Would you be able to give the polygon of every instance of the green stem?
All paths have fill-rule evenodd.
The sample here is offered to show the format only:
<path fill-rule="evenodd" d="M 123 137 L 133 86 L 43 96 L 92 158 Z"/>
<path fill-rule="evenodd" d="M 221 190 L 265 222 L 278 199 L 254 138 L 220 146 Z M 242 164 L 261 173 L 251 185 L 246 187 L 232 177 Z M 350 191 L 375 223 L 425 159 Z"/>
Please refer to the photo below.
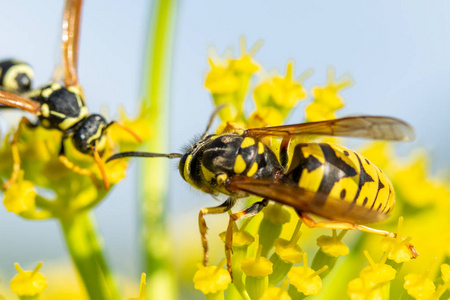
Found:
<path fill-rule="evenodd" d="M 75 215 L 72 219 L 60 220 L 68 249 L 73 261 L 84 284 L 90 299 L 94 300 L 119 300 L 121 299 L 117 290 L 115 284 L 107 266 L 106 261 L 103 255 L 99 237 L 95 227 L 95 224 L 91 215 L 87 213 Z"/>
<path fill-rule="evenodd" d="M 173 259 L 171 249 L 171 243 L 166 224 L 166 211 L 169 164 L 165 159 L 147 159 L 142 162 L 140 170 L 140 190 L 141 232 L 145 269 L 149 283 L 147 287 L 147 298 L 154 299 L 176 299 L 176 279 L 172 263 Z M 170 68 L 177 0 L 158 0 L 153 2 L 153 11 L 150 21 L 149 41 L 147 59 L 144 100 L 142 104 L 143 113 L 147 118 L 151 132 L 151 137 L 144 147 L 144 151 L 166 153 L 168 148 L 169 106 L 169 90 Z"/>

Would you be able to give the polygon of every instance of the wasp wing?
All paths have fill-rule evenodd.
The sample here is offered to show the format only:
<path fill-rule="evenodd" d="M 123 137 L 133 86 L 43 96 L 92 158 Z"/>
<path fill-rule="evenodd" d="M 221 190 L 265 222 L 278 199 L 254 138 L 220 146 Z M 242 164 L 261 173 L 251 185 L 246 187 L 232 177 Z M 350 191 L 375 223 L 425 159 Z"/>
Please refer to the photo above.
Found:
<path fill-rule="evenodd" d="M 33 114 L 38 115 L 40 114 L 40 110 L 41 106 L 39 102 L 28 99 L 15 94 L 3 91 L 0 91 L 0 104 L 3 105 L 14 108 L 17 108 L 22 110 L 27 111 Z"/>
<path fill-rule="evenodd" d="M 78 51 L 79 33 L 81 13 L 82 4 L 82 0 L 66 0 L 64 9 L 62 31 L 62 48 L 63 52 L 62 55 L 64 75 L 64 83 L 66 87 L 71 86 L 78 86 L 77 64 L 78 62 Z"/>
<path fill-rule="evenodd" d="M 331 197 L 323 193 L 310 191 L 300 187 L 287 185 L 282 183 L 242 176 L 235 176 L 230 178 L 230 182 L 227 188 L 233 190 L 243 191 L 253 195 L 268 199 L 292 207 L 299 212 L 309 212 L 321 217 L 336 221 L 343 221 L 361 224 L 377 222 L 387 218 L 387 214 L 384 214 L 377 211 L 342 200 Z"/>
<path fill-rule="evenodd" d="M 414 131 L 410 125 L 405 122 L 395 118 L 376 116 L 355 116 L 323 121 L 297 124 L 273 127 L 257 128 L 248 129 L 244 134 L 250 136 L 267 136 L 288 137 L 308 134 L 313 135 L 323 135 L 347 137 L 352 137 L 387 140 L 398 141 L 409 141 L 414 139 Z"/>

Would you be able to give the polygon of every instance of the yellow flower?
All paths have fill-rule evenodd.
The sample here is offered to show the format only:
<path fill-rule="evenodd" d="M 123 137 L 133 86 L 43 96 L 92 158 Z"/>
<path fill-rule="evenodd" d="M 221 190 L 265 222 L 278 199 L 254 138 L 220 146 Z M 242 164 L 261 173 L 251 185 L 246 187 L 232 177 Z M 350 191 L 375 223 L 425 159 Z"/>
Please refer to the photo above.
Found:
<path fill-rule="evenodd" d="M 446 202 L 450 197 L 450 192 L 448 189 L 447 184 L 430 176 L 428 171 L 429 167 L 428 159 L 425 153 L 421 152 L 422 153 L 417 153 L 415 159 L 406 166 L 396 172 L 393 178 L 397 192 L 409 203 L 420 208 L 435 204 L 441 199 L 445 199 Z"/>
<path fill-rule="evenodd" d="M 193 280 L 195 284 L 195 288 L 199 290 L 204 294 L 214 294 L 222 291 L 226 289 L 231 282 L 231 277 L 227 270 L 223 269 L 223 267 L 225 264 L 225 260 L 222 260 L 218 266 L 209 266 L 200 268 L 195 274 Z"/>
<path fill-rule="evenodd" d="M 254 119 L 256 115 L 272 126 L 281 125 L 280 117 L 274 118 L 267 113 L 272 109 L 277 110 L 283 118 L 281 121 L 285 118 L 291 109 L 297 105 L 299 101 L 306 98 L 306 92 L 301 82 L 292 78 L 293 76 L 293 62 L 289 62 L 287 66 L 286 73 L 284 77 L 277 75 L 265 80 L 255 87 L 253 95 L 256 106 L 256 111 L 249 117 Z"/>
<path fill-rule="evenodd" d="M 10 283 L 12 292 L 16 293 L 19 297 L 22 296 L 32 296 L 39 295 L 43 293 L 47 286 L 47 280 L 42 274 L 38 272 L 42 265 L 41 261 L 33 271 L 23 271 L 17 262 L 15 265 L 15 267 L 18 272 L 18 274 L 12 279 Z"/>
<path fill-rule="evenodd" d="M 288 284 L 288 280 L 284 280 L 281 286 L 279 287 L 274 286 L 267 288 L 262 296 L 259 300 L 289 300 L 293 299 L 291 298 L 286 290 Z"/>
<path fill-rule="evenodd" d="M 310 122 L 332 119 L 336 118 L 334 112 L 340 109 L 345 105 L 342 99 L 337 93 L 342 89 L 352 84 L 352 80 L 343 76 L 336 82 L 334 78 L 334 72 L 331 68 L 328 73 L 328 80 L 327 85 L 321 87 L 317 87 L 313 89 L 313 102 L 308 105 L 305 110 L 306 120 Z"/>
<path fill-rule="evenodd" d="M 336 230 L 333 230 L 333 236 L 326 236 L 324 235 L 320 236 L 317 240 L 317 244 L 321 249 L 323 252 L 331 256 L 335 257 L 344 256 L 348 254 L 349 250 L 348 246 L 344 244 L 341 240 L 341 239 L 345 233 L 345 231 L 342 231 L 339 235 L 336 235 Z"/>
<path fill-rule="evenodd" d="M 322 281 L 319 275 L 329 267 L 325 266 L 317 271 L 315 271 L 308 267 L 307 254 L 303 252 L 303 266 L 297 267 L 292 267 L 287 275 L 291 284 L 300 292 L 306 295 L 315 295 L 319 293 L 322 289 Z"/>
<path fill-rule="evenodd" d="M 360 278 L 365 282 L 366 286 L 370 287 L 370 288 L 385 284 L 394 279 L 396 274 L 396 270 L 389 265 L 385 264 L 386 256 L 381 259 L 380 263 L 375 263 L 369 255 L 366 249 L 364 252 L 370 264 L 370 265 L 362 269 L 360 273 Z"/>
<path fill-rule="evenodd" d="M 370 264 L 361 270 L 359 278 L 354 279 L 348 283 L 347 293 L 351 299 L 383 299 L 383 296 L 386 291 L 385 287 L 395 278 L 396 270 L 389 265 L 385 264 L 387 258 L 387 254 L 381 259 L 380 263 L 375 263 L 366 250 L 363 252 Z"/>
<path fill-rule="evenodd" d="M 205 82 L 205 87 L 213 94 L 227 94 L 235 92 L 239 86 L 239 82 L 235 75 L 230 67 L 230 60 L 226 60 L 223 64 L 218 64 L 214 63 L 212 59 L 209 59 L 209 62 L 211 69 L 208 73 Z"/>
<path fill-rule="evenodd" d="M 247 122 L 249 128 L 254 128 L 281 125 L 286 117 L 278 108 L 270 107 L 260 107 L 250 115 Z"/>
<path fill-rule="evenodd" d="M 291 263 L 299 263 L 301 262 L 303 257 L 302 255 L 303 253 L 301 249 L 297 244 L 298 239 L 299 235 L 296 239 L 294 236 L 292 240 L 287 240 L 280 238 L 279 238 L 274 241 L 275 251 L 275 252 L 283 261 Z"/>
<path fill-rule="evenodd" d="M 118 110 L 119 114 L 118 121 L 114 124 L 109 127 L 108 131 L 113 141 L 121 146 L 130 144 L 135 148 L 139 143 L 139 138 L 143 140 L 148 140 L 152 133 L 152 129 L 149 124 L 149 116 L 148 112 L 144 109 L 142 109 L 137 117 L 133 118 L 128 115 L 125 110 L 124 106 L 119 106 Z"/>
<path fill-rule="evenodd" d="M 263 210 L 264 218 L 270 221 L 271 223 L 276 224 L 284 224 L 289 222 L 290 220 L 290 212 L 282 205 L 276 203 L 272 205 L 269 205 Z"/>
<path fill-rule="evenodd" d="M 8 211 L 18 214 L 29 211 L 32 211 L 36 208 L 35 203 L 35 199 L 37 194 L 33 184 L 29 181 L 23 179 L 24 173 L 21 169 L 17 181 L 14 183 L 5 191 L 3 203 Z"/>
<path fill-rule="evenodd" d="M 400 217 L 398 222 L 397 235 L 395 238 L 390 237 L 386 237 L 382 240 L 381 245 L 382 250 L 388 253 L 388 258 L 395 261 L 397 263 L 402 263 L 410 260 L 416 256 L 417 252 L 409 242 L 412 238 L 406 238 L 402 237 L 403 217 Z"/>
<path fill-rule="evenodd" d="M 272 262 L 268 259 L 264 257 L 259 256 L 261 250 L 259 250 L 258 249 L 259 255 L 258 253 L 255 257 L 247 258 L 242 262 L 241 267 L 244 272 L 247 276 L 256 277 L 262 277 L 267 276 L 273 272 L 272 266 Z M 259 249 L 263 247 L 260 245 Z"/>
<path fill-rule="evenodd" d="M 365 287 L 364 282 L 361 278 L 355 278 L 348 283 L 348 286 L 347 293 L 351 300 L 382 300 L 384 299 L 383 295 L 383 291 L 380 289 L 369 289 Z"/>
<path fill-rule="evenodd" d="M 255 240 L 253 236 L 249 233 L 248 232 L 241 229 L 241 230 L 234 231 L 233 234 L 232 241 L 233 247 L 245 247 L 251 245 L 254 241 Z M 226 240 L 226 231 L 219 234 L 219 235 L 222 241 L 225 242 Z"/>
<path fill-rule="evenodd" d="M 424 277 L 423 274 L 417 274 L 411 273 L 405 276 L 405 282 L 403 286 L 407 291 L 407 293 L 416 299 L 429 299 L 435 292 L 436 288 L 433 282 L 430 278 Z"/>
<path fill-rule="evenodd" d="M 211 92 L 215 105 L 229 104 L 218 113 L 223 120 L 226 121 L 238 120 L 242 118 L 243 110 L 243 104 L 251 76 L 259 69 L 259 65 L 252 58 L 261 45 L 260 41 L 247 52 L 244 38 L 241 38 L 241 56 L 235 59 L 228 58 L 223 60 L 215 59 L 215 62 L 211 56 L 208 60 L 212 69 L 208 73 L 205 80 L 205 88 Z"/>

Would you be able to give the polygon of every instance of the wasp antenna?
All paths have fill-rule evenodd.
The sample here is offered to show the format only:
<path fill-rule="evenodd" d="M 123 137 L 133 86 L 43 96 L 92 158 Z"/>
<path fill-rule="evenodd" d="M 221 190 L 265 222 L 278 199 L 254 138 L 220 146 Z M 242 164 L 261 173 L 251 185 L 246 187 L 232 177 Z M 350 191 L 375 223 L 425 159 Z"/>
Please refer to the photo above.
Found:
<path fill-rule="evenodd" d="M 141 137 L 136 133 L 129 128 L 122 124 L 116 121 L 111 121 L 107 126 L 107 128 L 114 124 L 117 125 L 129 133 L 134 137 L 135 137 L 138 142 L 141 143 L 143 141 Z"/>
<path fill-rule="evenodd" d="M 119 158 L 130 157 L 165 157 L 171 159 L 176 158 L 180 158 L 184 155 L 177 153 L 170 153 L 166 154 L 145 152 L 131 151 L 133 152 L 124 152 L 115 154 L 110 157 L 105 161 L 108 162 Z"/>
<path fill-rule="evenodd" d="M 64 76 L 64 82 L 65 86 L 79 86 L 78 81 L 77 69 L 78 63 L 78 49 L 80 21 L 83 0 L 66 0 L 64 9 L 63 18 L 62 43 L 62 56 Z"/>
<path fill-rule="evenodd" d="M 203 139 L 208 133 L 211 127 L 214 120 L 214 119 L 220 111 L 222 109 L 229 104 L 222 104 L 218 106 L 217 106 L 213 112 L 212 113 L 210 117 L 205 131 L 200 139 Z"/>
<path fill-rule="evenodd" d="M 99 169 L 102 176 L 105 190 L 108 190 L 109 188 L 109 183 L 108 178 L 101 159 L 99 154 L 95 146 L 93 146 L 92 149 L 93 155 L 96 163 Z"/>

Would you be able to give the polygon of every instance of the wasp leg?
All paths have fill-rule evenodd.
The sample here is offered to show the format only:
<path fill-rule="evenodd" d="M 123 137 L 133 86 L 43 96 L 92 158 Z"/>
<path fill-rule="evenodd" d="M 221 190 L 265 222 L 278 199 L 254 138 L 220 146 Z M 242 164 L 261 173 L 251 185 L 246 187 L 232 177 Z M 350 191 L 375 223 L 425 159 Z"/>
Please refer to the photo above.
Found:
<path fill-rule="evenodd" d="M 208 227 L 207 226 L 204 217 L 204 215 L 209 214 L 218 214 L 223 213 L 231 209 L 234 205 L 236 201 L 236 199 L 232 197 L 229 197 L 225 202 L 220 205 L 215 207 L 203 208 L 200 210 L 198 220 L 199 225 L 199 229 L 201 236 L 202 243 L 204 254 L 203 261 L 203 265 L 206 266 L 208 259 L 208 245 L 206 235 Z"/>
<path fill-rule="evenodd" d="M 309 216 L 305 212 L 300 212 L 299 215 L 303 222 L 310 228 L 338 229 L 347 230 L 359 230 L 365 232 L 383 236 L 387 236 L 395 238 L 397 234 L 382 230 L 378 230 L 373 228 L 362 225 L 356 224 L 351 222 L 337 221 L 320 222 L 316 222 Z"/>
<path fill-rule="evenodd" d="M 80 23 L 82 4 L 83 0 L 66 0 L 65 3 L 63 18 L 62 39 L 62 57 L 64 76 L 64 82 L 65 86 L 75 86 L 79 87 L 77 71 L 78 61 L 78 51 L 79 33 Z"/>
<path fill-rule="evenodd" d="M 19 140 L 22 126 L 27 125 L 32 125 L 30 121 L 24 117 L 23 116 L 20 122 L 19 121 L 18 127 L 15 133 L 11 142 L 11 149 L 13 161 L 13 168 L 12 173 L 10 179 L 5 182 L 2 187 L 4 191 L 5 190 L 14 183 L 15 183 L 18 177 L 20 170 L 21 163 L 18 145 Z"/>
<path fill-rule="evenodd" d="M 59 155 L 59 159 L 62 164 L 69 169 L 78 174 L 90 177 L 97 189 L 99 186 L 97 179 L 91 171 L 87 169 L 83 168 L 82 168 L 69 160 L 65 155 L 64 144 L 64 137 L 61 142 L 61 146 Z"/>
<path fill-rule="evenodd" d="M 231 214 L 230 217 L 228 226 L 226 234 L 225 248 L 227 261 L 227 267 L 230 274 L 231 274 L 231 254 L 232 248 L 233 226 L 234 222 L 240 219 L 252 217 L 259 213 L 263 208 L 267 206 L 269 201 L 266 199 L 262 200 L 254 203 L 250 206 L 241 211 Z"/>
<path fill-rule="evenodd" d="M 102 176 L 105 190 L 108 190 L 109 188 L 109 183 L 108 179 L 103 163 L 99 154 L 96 148 L 96 146 L 93 146 L 92 149 L 95 161 L 99 169 Z"/>

